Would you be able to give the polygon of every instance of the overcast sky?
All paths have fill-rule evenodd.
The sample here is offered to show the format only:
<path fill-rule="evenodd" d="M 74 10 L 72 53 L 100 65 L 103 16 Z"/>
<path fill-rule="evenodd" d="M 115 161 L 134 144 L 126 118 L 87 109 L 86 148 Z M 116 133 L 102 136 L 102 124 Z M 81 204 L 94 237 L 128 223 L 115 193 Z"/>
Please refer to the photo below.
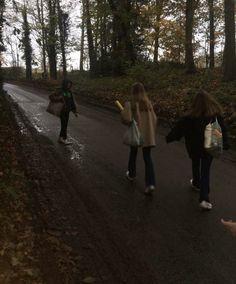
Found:
<path fill-rule="evenodd" d="M 4 54 L 4 60 L 3 65 L 8 67 L 12 66 L 12 55 L 14 52 L 15 61 L 17 56 L 16 55 L 18 49 L 19 56 L 20 66 L 24 66 L 24 60 L 22 59 L 23 53 L 19 46 L 20 42 L 18 38 L 13 34 L 14 26 L 22 30 L 21 16 L 20 12 L 17 16 L 14 11 L 11 3 L 6 4 L 6 16 L 9 25 L 5 25 L 4 34 L 7 51 Z M 64 1 L 63 6 L 70 15 L 70 20 L 71 24 L 70 31 L 70 40 L 74 43 L 79 43 L 80 39 L 80 29 L 78 26 L 80 22 L 80 6 L 79 1 L 74 1 L 73 5 L 68 5 L 69 3 L 65 0 Z M 79 67 L 80 56 L 80 52 L 70 47 L 68 56 L 67 54 L 68 60 L 68 68 L 78 69 Z M 40 58 L 40 50 L 36 42 L 37 35 L 32 30 L 31 39 L 33 50 L 34 60 L 37 62 Z M 29 21 L 33 28 L 34 22 L 33 16 L 29 16 Z M 30 0 L 29 5 L 34 7 L 35 0 Z M 21 4 L 24 0 L 20 0 L 16 2 Z"/>

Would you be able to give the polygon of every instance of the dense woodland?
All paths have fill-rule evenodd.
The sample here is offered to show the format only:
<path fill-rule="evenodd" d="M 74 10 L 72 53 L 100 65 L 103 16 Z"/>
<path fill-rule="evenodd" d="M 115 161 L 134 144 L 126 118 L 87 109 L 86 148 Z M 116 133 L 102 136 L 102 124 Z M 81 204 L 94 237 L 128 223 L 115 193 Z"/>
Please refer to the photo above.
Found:
<path fill-rule="evenodd" d="M 198 68 L 211 68 L 220 67 L 222 71 L 222 78 L 227 81 L 236 79 L 235 56 L 235 0 L 141 0 L 72 0 L 68 1 L 58 0 L 23 0 L 19 1 L 9 0 L 0 0 L 0 41 L 1 65 L 7 53 L 11 55 L 11 60 L 7 62 L 8 66 L 19 67 L 24 61 L 25 75 L 28 80 L 32 80 L 34 67 L 39 69 L 44 79 L 57 79 L 59 70 L 64 76 L 67 76 L 70 54 L 74 50 L 80 51 L 80 71 L 89 69 L 91 76 L 117 76 L 124 75 L 129 68 L 138 64 L 147 63 L 157 67 L 162 62 L 171 62 L 175 64 L 184 66 L 187 73 L 195 73 Z M 72 14 L 76 6 L 80 11 L 77 16 Z M 37 54 L 34 50 L 40 50 Z"/>

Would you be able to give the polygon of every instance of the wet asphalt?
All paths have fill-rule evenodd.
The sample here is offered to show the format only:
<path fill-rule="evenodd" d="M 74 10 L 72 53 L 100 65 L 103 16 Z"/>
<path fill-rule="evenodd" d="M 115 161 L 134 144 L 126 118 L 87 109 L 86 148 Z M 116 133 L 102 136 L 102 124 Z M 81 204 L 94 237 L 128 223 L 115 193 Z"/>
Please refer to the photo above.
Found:
<path fill-rule="evenodd" d="M 137 162 L 137 179 L 132 183 L 128 182 L 125 177 L 129 149 L 121 143 L 125 127 L 121 124 L 119 114 L 96 106 L 81 104 L 78 97 L 78 118 L 71 116 L 68 131 L 72 144 L 66 147 L 57 143 L 59 128 L 59 120 L 45 111 L 48 101 L 48 95 L 45 91 L 5 84 L 4 88 L 23 111 L 35 129 L 43 136 L 49 138 L 57 154 L 59 166 L 63 169 L 76 192 L 75 200 L 80 200 L 87 209 L 99 232 L 99 242 L 104 248 L 104 261 L 113 263 L 113 269 L 117 266 L 120 283 L 174 283 L 178 284 L 187 283 L 201 284 L 208 283 L 231 284 L 236 283 L 236 238 L 231 237 L 224 229 L 220 222 L 220 218 L 236 220 L 236 159 L 233 153 L 223 155 L 220 159 L 213 162 L 211 177 L 211 200 L 213 207 L 212 212 L 202 212 L 198 206 L 198 194 L 190 189 L 189 182 L 191 175 L 190 161 L 186 153 L 183 142 L 166 145 L 165 140 L 165 135 L 168 130 L 159 125 L 157 133 L 157 146 L 153 151 L 153 159 L 158 187 L 151 198 L 144 195 L 144 169 L 141 150 Z M 93 226 L 92 220 L 89 226 Z"/>

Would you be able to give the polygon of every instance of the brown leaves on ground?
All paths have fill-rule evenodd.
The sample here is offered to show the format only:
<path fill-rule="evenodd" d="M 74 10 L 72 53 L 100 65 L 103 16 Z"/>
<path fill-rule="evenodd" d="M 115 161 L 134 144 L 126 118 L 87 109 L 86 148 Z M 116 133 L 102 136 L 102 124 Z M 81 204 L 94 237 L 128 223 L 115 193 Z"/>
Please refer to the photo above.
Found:
<path fill-rule="evenodd" d="M 17 149 L 17 137 L 9 110 L 3 97 L 0 96 L 0 118 L 1 122 L 0 129 L 0 148 L 1 152 L 0 167 L 0 222 L 1 226 L 0 235 L 0 284 L 31 283 L 39 284 L 43 283 L 40 272 L 38 268 L 38 263 L 35 257 L 35 234 L 32 225 L 32 217 L 28 207 L 29 201 L 26 192 L 26 188 L 29 186 L 23 170 L 19 164 L 19 159 Z"/>
<path fill-rule="evenodd" d="M 20 135 L 17 130 L 8 105 L 4 98 L 0 96 L 0 149 L 1 153 L 0 166 L 0 222 L 1 226 L 0 235 L 0 284 L 14 284 L 27 283 L 31 284 L 52 283 L 74 283 L 75 274 L 78 274 L 82 257 L 74 254 L 71 247 L 65 244 L 64 237 L 77 237 L 78 233 L 77 228 L 69 228 L 65 231 L 44 228 L 39 225 L 40 220 L 39 213 L 32 215 L 32 198 L 31 193 L 34 188 L 40 189 L 40 181 L 35 179 L 30 179 L 28 172 L 25 175 L 25 171 L 28 167 L 25 158 L 22 154 L 23 149 L 20 140 Z M 89 277 L 83 283 L 93 283 L 95 278 Z M 33 209 L 37 211 L 38 207 Z M 33 203 L 35 208 L 36 203 Z"/>

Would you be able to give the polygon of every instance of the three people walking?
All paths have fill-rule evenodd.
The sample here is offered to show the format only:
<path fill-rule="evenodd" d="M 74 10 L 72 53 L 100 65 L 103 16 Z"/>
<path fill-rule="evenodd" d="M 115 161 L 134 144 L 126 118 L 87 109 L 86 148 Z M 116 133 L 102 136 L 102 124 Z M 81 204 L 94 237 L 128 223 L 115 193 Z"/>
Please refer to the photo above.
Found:
<path fill-rule="evenodd" d="M 188 113 L 181 118 L 167 136 L 165 141 L 168 143 L 179 140 L 184 137 L 187 151 L 191 160 L 192 166 L 192 178 L 189 183 L 193 189 L 200 192 L 199 202 L 201 208 L 209 210 L 213 208 L 209 198 L 210 190 L 210 172 L 213 156 L 207 152 L 204 146 L 206 126 L 210 123 L 217 121 L 221 127 L 223 139 L 223 149 L 229 148 L 226 130 L 224 123 L 222 107 L 210 94 L 203 90 L 199 90 L 193 101 L 192 105 Z M 142 83 L 137 82 L 132 86 L 131 99 L 125 103 L 124 108 L 121 112 L 122 122 L 130 127 L 135 120 L 137 124 L 141 140 L 138 146 L 130 145 L 130 150 L 126 175 L 128 180 L 133 181 L 136 177 L 136 164 L 138 148 L 142 148 L 143 157 L 145 166 L 145 194 L 150 194 L 156 189 L 156 183 L 155 172 L 151 155 L 152 148 L 156 146 L 156 132 L 157 118 L 144 87 Z M 69 118 L 69 113 L 72 111 L 77 117 L 77 111 L 71 88 L 73 83 L 69 80 L 63 80 L 62 87 L 50 96 L 50 100 L 56 102 L 60 101 L 64 104 L 60 115 L 61 127 L 58 142 L 66 145 L 69 143 L 67 139 L 67 129 Z"/>

